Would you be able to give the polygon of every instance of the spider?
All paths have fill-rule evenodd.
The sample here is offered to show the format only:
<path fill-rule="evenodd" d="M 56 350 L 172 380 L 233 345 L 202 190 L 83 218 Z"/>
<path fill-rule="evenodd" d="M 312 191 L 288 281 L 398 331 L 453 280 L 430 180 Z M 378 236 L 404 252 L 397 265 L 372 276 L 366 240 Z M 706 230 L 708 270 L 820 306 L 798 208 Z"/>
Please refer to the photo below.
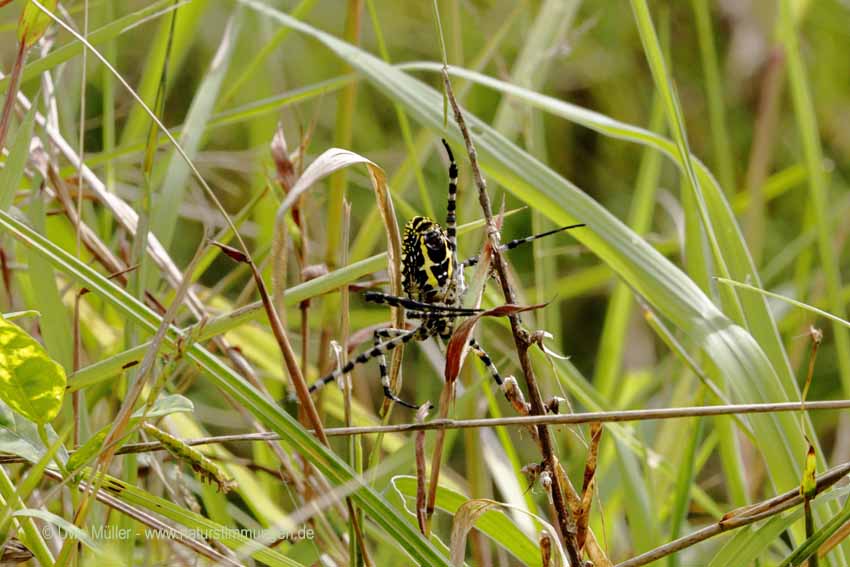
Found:
<path fill-rule="evenodd" d="M 416 405 L 399 398 L 390 387 L 385 355 L 400 345 L 413 341 L 423 341 L 433 336 L 448 341 L 453 333 L 456 318 L 476 314 L 482 310 L 462 307 L 462 300 L 466 287 L 463 270 L 478 263 L 479 257 L 472 257 L 460 262 L 457 256 L 456 225 L 456 202 L 458 169 L 451 149 L 446 141 L 442 139 L 449 161 L 449 178 L 447 212 L 445 228 L 429 217 L 417 216 L 409 220 L 403 230 L 401 262 L 402 266 L 401 283 L 407 297 L 399 297 L 377 292 L 365 292 L 364 299 L 369 302 L 404 308 L 408 318 L 420 321 L 420 325 L 412 329 L 382 328 L 373 333 L 373 347 L 311 385 L 310 392 L 314 392 L 349 372 L 356 366 L 377 358 L 384 395 L 392 401 L 412 409 L 419 409 Z M 498 386 L 502 387 L 503 379 L 487 353 L 473 337 L 467 345 L 479 357 Z M 574 224 L 509 242 L 500 246 L 501 251 L 509 250 L 539 238 L 585 225 Z"/>

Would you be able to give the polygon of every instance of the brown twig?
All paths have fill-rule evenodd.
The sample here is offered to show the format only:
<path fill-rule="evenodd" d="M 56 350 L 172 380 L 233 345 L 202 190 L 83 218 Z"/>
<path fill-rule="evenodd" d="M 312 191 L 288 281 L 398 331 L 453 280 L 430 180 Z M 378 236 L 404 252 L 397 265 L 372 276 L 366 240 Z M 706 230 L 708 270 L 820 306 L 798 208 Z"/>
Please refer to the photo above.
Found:
<path fill-rule="evenodd" d="M 318 438 L 327 446 L 328 443 L 320 417 L 309 393 L 308 387 L 300 368 L 294 351 L 285 332 L 281 318 L 265 285 L 262 275 L 251 257 L 242 251 L 220 243 L 213 243 L 235 261 L 248 264 L 258 291 L 272 331 L 280 350 L 283 355 L 285 365 L 296 391 L 300 403 Z"/>
<path fill-rule="evenodd" d="M 462 420 L 448 419 L 438 419 L 422 423 L 408 423 L 382 426 L 382 425 L 327 428 L 323 431 L 329 437 L 338 437 L 384 433 L 406 433 L 430 430 L 469 429 L 503 427 L 522 427 L 544 425 L 556 426 L 586 424 L 595 422 L 610 423 L 671 419 L 680 419 L 707 416 L 788 412 L 800 411 L 799 402 L 784 402 L 780 403 L 727 405 L 636 410 L 624 410 L 605 412 L 590 412 L 569 414 L 524 416 Z M 279 440 L 280 436 L 274 433 L 262 432 L 207 437 L 183 440 L 189 445 L 200 445 L 218 443 L 270 441 Z M 809 401 L 806 405 L 806 411 L 840 410 L 850 408 L 850 400 Z M 115 454 L 122 454 L 146 452 L 160 450 L 159 442 L 125 444 Z M 0 455 L 0 464 L 27 462 L 21 457 Z"/>
<path fill-rule="evenodd" d="M 446 95 L 453 111 L 454 117 L 463 137 L 470 160 L 471 169 L 478 191 L 479 199 L 487 224 L 487 232 L 492 246 L 493 262 L 505 301 L 511 304 L 517 303 L 515 293 L 508 280 L 506 263 L 499 250 L 500 238 L 495 223 L 486 184 L 478 165 L 477 154 L 462 112 L 454 96 L 447 67 L 443 66 L 443 76 Z M 528 333 L 522 328 L 518 315 L 511 315 L 509 319 L 520 363 L 529 393 L 532 415 L 544 416 L 546 412 L 528 353 L 530 343 Z M 581 565 L 581 559 L 576 539 L 574 519 L 566 503 L 564 489 L 559 482 L 554 482 L 552 488 L 552 496 L 557 518 L 557 525 L 572 565 Z M 554 472 L 558 466 L 548 429 L 544 424 L 537 425 L 540 446 L 545 466 Z"/>
<path fill-rule="evenodd" d="M 603 429 L 601 423 L 595 422 L 590 424 L 590 441 L 587 459 L 584 472 L 584 478 L 582 486 L 580 509 L 577 514 L 577 537 L 579 549 L 583 549 L 586 541 L 595 482 L 599 446 Z"/>
<path fill-rule="evenodd" d="M 685 536 L 618 564 L 614 567 L 637 567 L 651 563 L 664 557 L 722 533 L 739 528 L 778 514 L 802 503 L 805 499 L 800 493 L 799 486 L 795 488 L 754 505 L 747 506 L 730 511 L 719 521 Z M 850 463 L 845 463 L 829 470 L 818 478 L 815 494 L 819 494 L 838 482 L 850 472 Z"/>
<path fill-rule="evenodd" d="M 19 47 L 8 85 L 6 97 L 0 117 L 0 151 L 5 145 L 5 141 L 14 103 L 19 87 L 21 74 L 28 49 L 25 42 L 23 40 L 19 42 Z"/>
<path fill-rule="evenodd" d="M 426 486 L 425 434 L 424 430 L 416 433 L 415 440 L 416 472 L 417 484 L 416 513 L 420 532 L 427 537 L 430 528 L 428 520 L 429 516 L 427 511 Z M 427 415 L 428 405 L 424 404 L 417 413 L 416 419 L 417 423 L 424 423 L 424 420 Z"/>

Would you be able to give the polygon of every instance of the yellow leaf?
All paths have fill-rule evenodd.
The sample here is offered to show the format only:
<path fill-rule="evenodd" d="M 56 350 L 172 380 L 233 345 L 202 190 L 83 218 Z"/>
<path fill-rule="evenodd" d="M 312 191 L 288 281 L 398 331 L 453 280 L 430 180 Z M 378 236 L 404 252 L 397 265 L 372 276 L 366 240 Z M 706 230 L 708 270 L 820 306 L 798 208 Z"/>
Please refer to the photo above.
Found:
<path fill-rule="evenodd" d="M 801 494 L 806 498 L 810 498 L 814 496 L 817 487 L 815 477 L 817 460 L 814 447 L 809 445 L 804 468 L 803 476 L 800 488 Z"/>
<path fill-rule="evenodd" d="M 41 345 L 21 328 L 0 317 L 0 398 L 13 410 L 34 422 L 44 424 L 55 418 L 61 407 L 67 380 L 64 368 L 52 359 Z"/>

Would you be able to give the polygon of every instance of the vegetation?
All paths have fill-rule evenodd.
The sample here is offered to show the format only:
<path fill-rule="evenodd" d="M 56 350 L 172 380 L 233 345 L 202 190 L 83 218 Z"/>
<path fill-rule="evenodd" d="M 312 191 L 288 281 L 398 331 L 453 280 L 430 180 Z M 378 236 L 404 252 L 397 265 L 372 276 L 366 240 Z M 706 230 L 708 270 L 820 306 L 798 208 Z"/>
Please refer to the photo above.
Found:
<path fill-rule="evenodd" d="M 388 2 L 376 0 L 0 1 L 3 33 L 0 198 L 0 560 L 43 565 L 532 565 L 850 566 L 850 504 L 844 479 L 850 470 L 850 323 L 846 322 L 847 212 L 850 10 L 844 1 L 598 3 L 563 0 Z M 405 297 L 401 274 L 411 266 L 402 226 L 423 214 L 447 226 L 449 169 L 441 137 L 458 161 L 458 259 L 479 257 L 465 272 L 466 293 L 452 309 L 405 305 L 374 292 Z M 377 355 L 313 395 L 308 386 L 371 349 L 378 328 L 415 329 L 415 310 L 437 313 L 454 334 L 386 349 L 388 382 L 408 409 L 383 396 Z M 499 244 L 570 225 L 583 225 L 507 249 Z"/>

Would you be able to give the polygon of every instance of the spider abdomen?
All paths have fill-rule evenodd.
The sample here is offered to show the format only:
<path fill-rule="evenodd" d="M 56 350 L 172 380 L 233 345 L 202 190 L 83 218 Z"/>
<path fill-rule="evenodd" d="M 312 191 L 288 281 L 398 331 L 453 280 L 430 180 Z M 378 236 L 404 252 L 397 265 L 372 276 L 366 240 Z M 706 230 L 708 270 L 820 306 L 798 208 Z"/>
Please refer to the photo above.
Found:
<path fill-rule="evenodd" d="M 455 260 L 446 231 L 437 222 L 427 217 L 418 216 L 413 218 L 405 225 L 402 244 L 402 285 L 407 296 L 412 299 L 430 303 L 447 303 L 451 300 L 449 291 L 455 286 L 453 280 L 456 271 Z"/>

